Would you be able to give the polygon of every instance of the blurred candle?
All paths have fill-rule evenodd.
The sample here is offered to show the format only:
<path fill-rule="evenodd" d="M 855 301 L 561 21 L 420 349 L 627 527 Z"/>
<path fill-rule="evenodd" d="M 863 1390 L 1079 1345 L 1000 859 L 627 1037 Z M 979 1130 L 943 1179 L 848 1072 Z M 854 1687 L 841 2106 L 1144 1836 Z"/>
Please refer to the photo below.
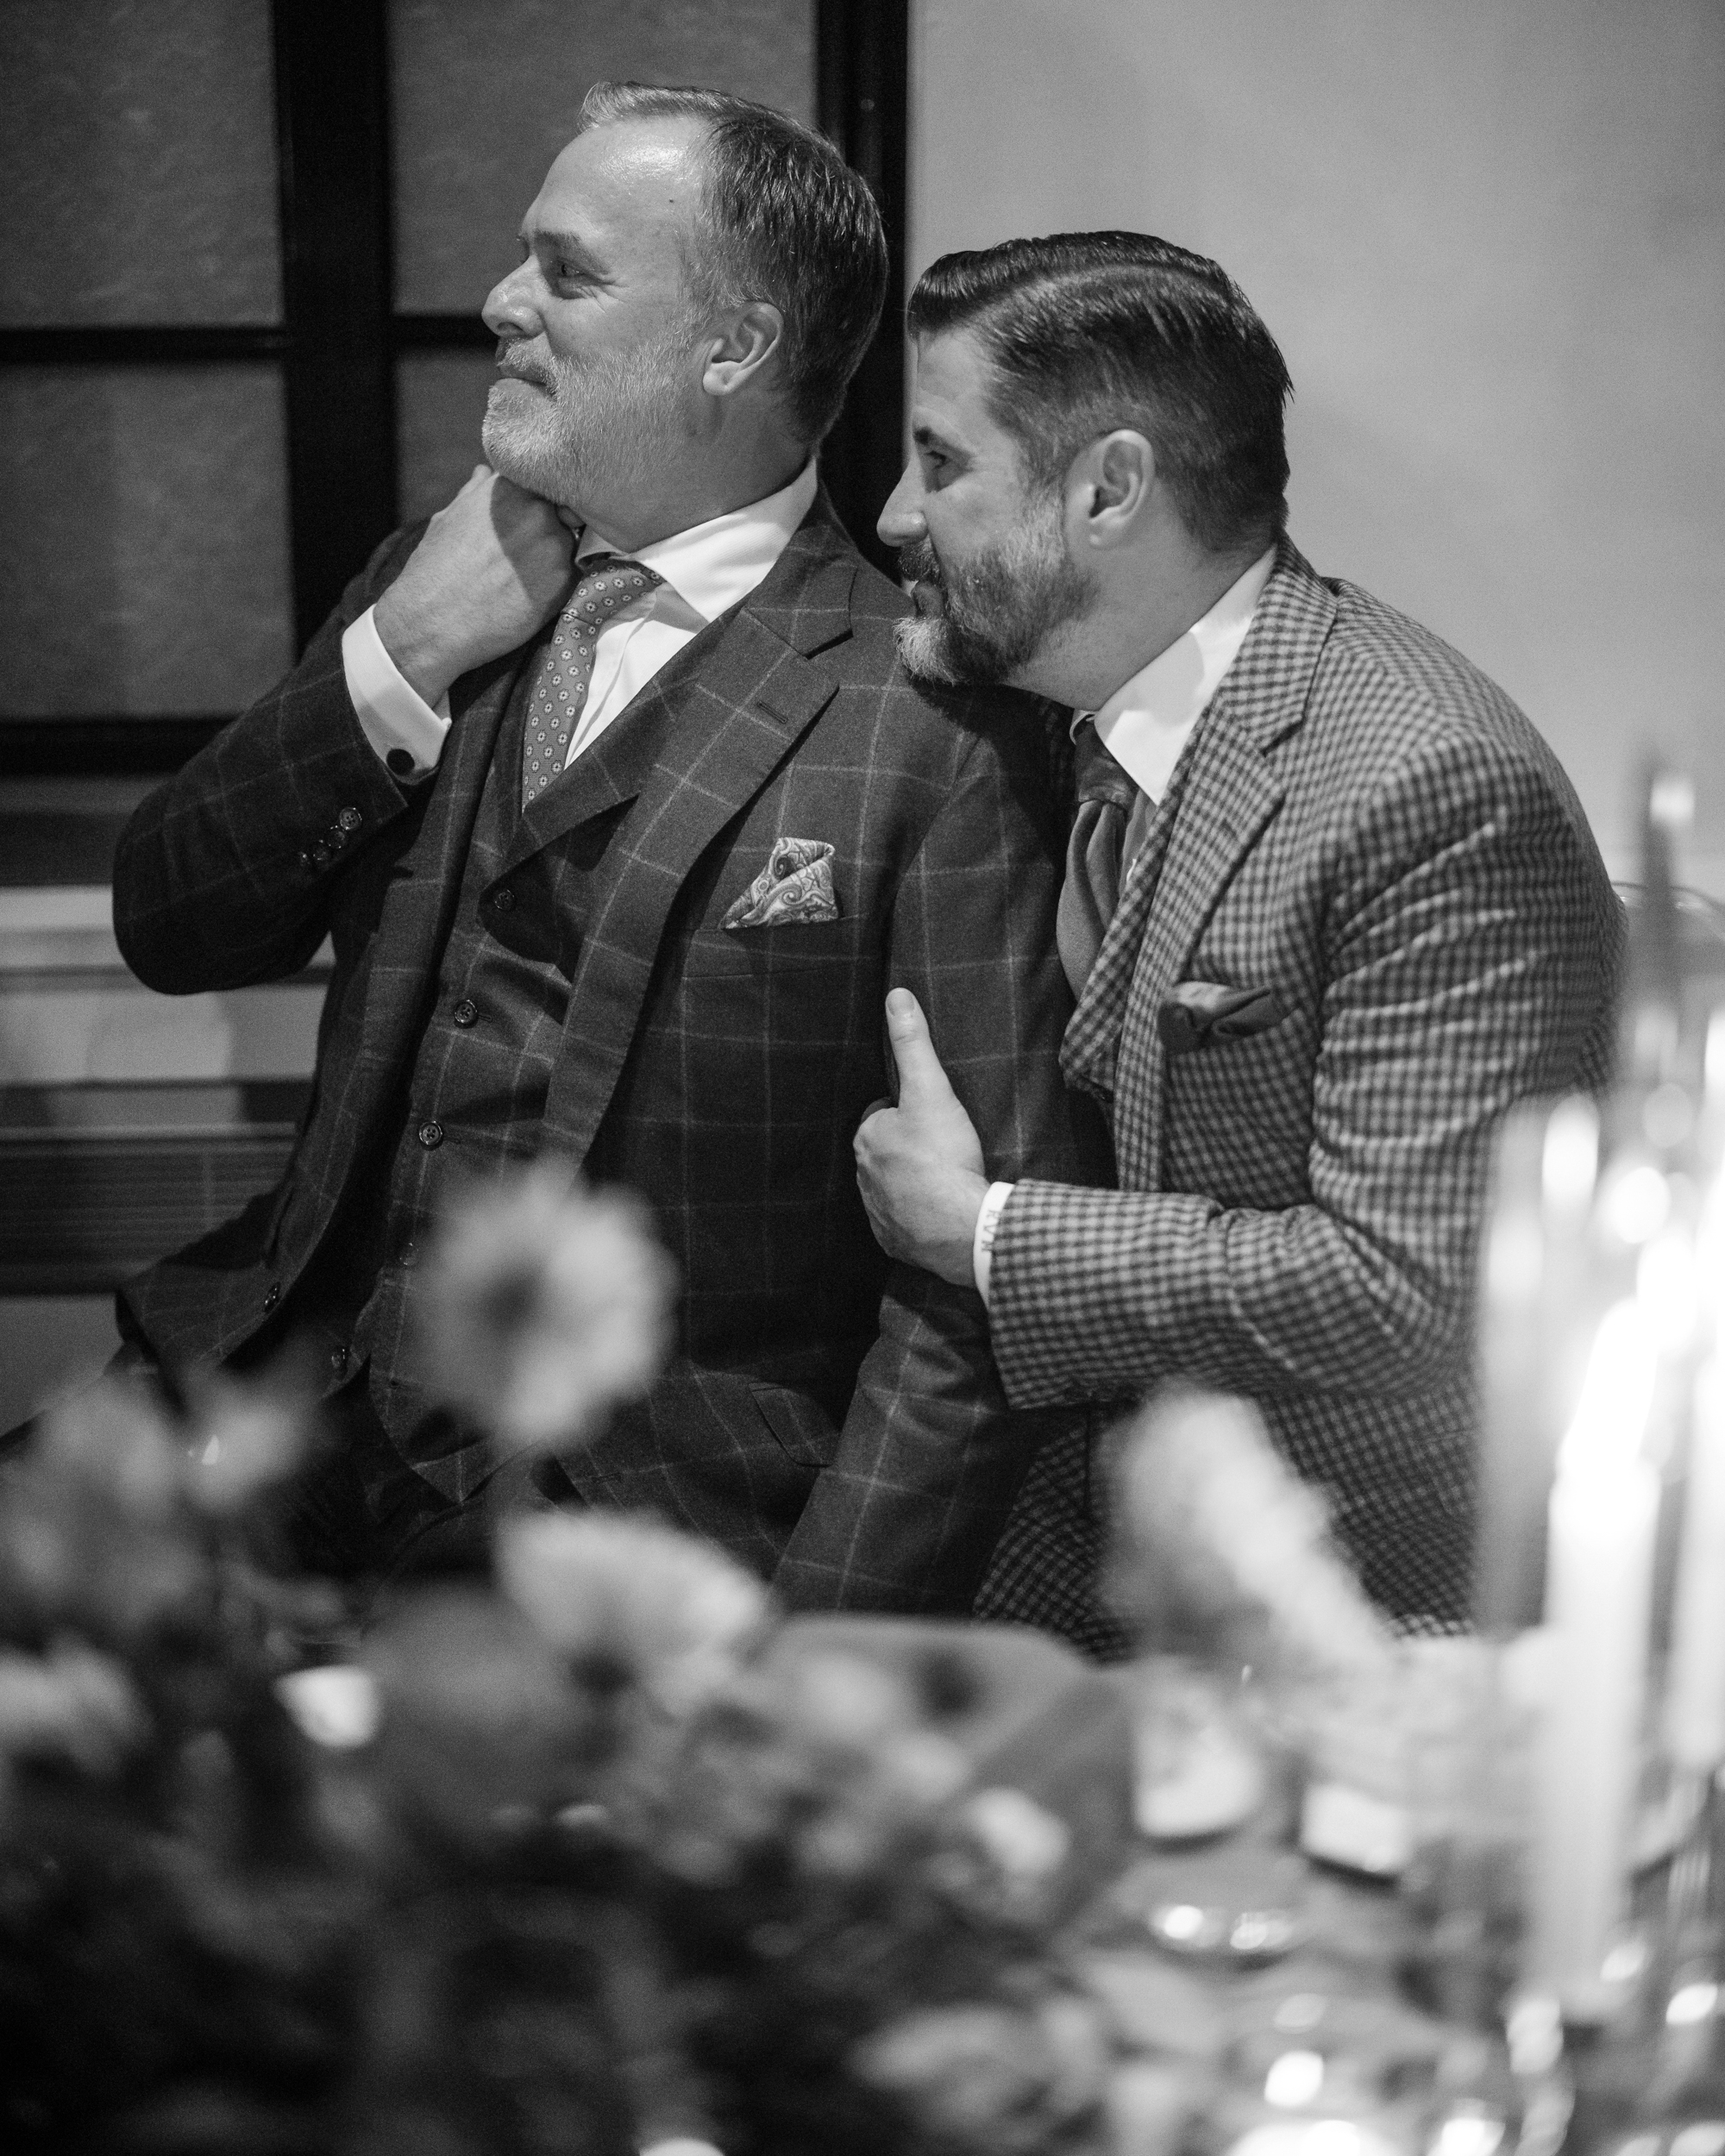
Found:
<path fill-rule="evenodd" d="M 1479 1319 L 1482 1397 L 1479 1512 L 1472 1592 L 1474 1620 L 1487 1635 L 1505 1639 L 1538 1621 L 1541 1601 L 1547 1501 L 1562 1419 L 1553 1409 L 1553 1326 L 1571 1326 L 1579 1289 L 1572 1275 L 1577 1252 L 1584 1252 L 1598 1160 L 1598 1120 L 1591 1101 L 1578 1095 L 1556 1104 L 1526 1103 L 1511 1111 L 1499 1134 L 1482 1263 Z"/>
<path fill-rule="evenodd" d="M 1716 1352 L 1700 1371 L 1695 1392 L 1675 1611 L 1671 1683 L 1667 1699 L 1666 1735 L 1672 1756 L 1680 1767 L 1707 1773 L 1725 1761 L 1725 1370 Z"/>
<path fill-rule="evenodd" d="M 1615 2001 L 1602 1972 L 1621 1916 L 1639 1762 L 1659 1482 L 1640 1451 L 1653 1401 L 1658 1357 L 1646 1314 L 1631 1300 L 1608 1310 L 1594 1344 L 1576 1418 L 1561 1446 L 1550 1503 L 1546 1617 L 1553 1636 L 1549 1695 L 1541 1737 L 1528 1977 L 1575 2021 L 1602 2020 Z"/>

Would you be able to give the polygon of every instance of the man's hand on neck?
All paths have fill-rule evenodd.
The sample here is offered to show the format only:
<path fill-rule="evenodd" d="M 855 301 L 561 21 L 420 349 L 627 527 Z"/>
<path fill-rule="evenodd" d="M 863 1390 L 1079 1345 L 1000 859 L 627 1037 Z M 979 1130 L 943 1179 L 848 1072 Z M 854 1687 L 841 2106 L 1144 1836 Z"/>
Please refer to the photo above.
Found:
<path fill-rule="evenodd" d="M 537 496 L 481 463 L 452 501 L 436 515 L 400 575 L 379 599 L 373 616 L 379 635 L 396 668 L 425 702 L 435 707 L 460 674 L 520 647 L 559 611 L 572 585 L 574 543 L 584 520 L 626 554 L 766 498 L 792 482 L 806 463 L 810 451 L 775 430 L 760 430 L 738 443 L 736 454 L 696 457 L 662 492 L 643 487 L 626 504 L 591 505 L 588 519 Z"/>
<path fill-rule="evenodd" d="M 379 636 L 398 671 L 426 703 L 435 707 L 461 674 L 518 648 L 558 611 L 572 584 L 574 542 L 555 506 L 480 465 L 454 499 L 436 516 L 398 577 L 379 599 L 373 616 Z"/>

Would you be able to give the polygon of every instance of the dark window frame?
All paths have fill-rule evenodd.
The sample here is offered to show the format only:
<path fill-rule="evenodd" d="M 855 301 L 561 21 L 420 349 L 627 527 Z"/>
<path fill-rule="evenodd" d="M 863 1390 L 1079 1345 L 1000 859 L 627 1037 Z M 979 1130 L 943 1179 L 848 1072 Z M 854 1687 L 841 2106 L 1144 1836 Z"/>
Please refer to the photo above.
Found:
<path fill-rule="evenodd" d="M 404 352 L 490 348 L 492 338 L 477 316 L 394 311 L 386 0 L 273 0 L 284 310 L 280 325 L 45 327 L 0 329 L 0 366 L 269 364 L 282 369 L 286 413 L 289 543 L 296 649 L 302 649 L 372 548 L 397 522 L 396 360 Z M 875 192 L 885 222 L 893 271 L 882 324 L 821 458 L 824 476 L 839 513 L 862 548 L 885 568 L 892 566 L 872 527 L 900 466 L 904 389 L 903 336 L 908 103 L 908 0 L 816 0 L 816 122 Z M 174 771 L 234 714 L 132 717 L 119 713 L 77 719 L 0 717 L 0 774 L 16 776 L 153 775 Z"/>

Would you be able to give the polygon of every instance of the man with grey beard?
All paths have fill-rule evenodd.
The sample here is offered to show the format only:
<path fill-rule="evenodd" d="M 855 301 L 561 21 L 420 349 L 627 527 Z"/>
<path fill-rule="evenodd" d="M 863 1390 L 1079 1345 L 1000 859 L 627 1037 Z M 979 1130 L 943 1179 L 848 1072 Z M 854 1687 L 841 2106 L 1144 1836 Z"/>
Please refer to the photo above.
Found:
<path fill-rule="evenodd" d="M 1452 1621 L 1465 1614 L 1472 1519 L 1472 1271 L 1493 1131 L 1520 1097 L 1600 1082 L 1608 1069 L 1621 915 L 1578 803 L 1554 756 L 1501 690 L 1436 637 L 1352 586 L 1319 577 L 1286 536 L 1283 360 L 1264 324 L 1217 265 L 1146 235 L 1097 232 L 1017 241 L 934 264 L 908 310 L 918 361 L 912 460 L 879 524 L 915 582 L 916 617 L 900 625 L 906 663 L 932 682 L 1013 683 L 1072 706 L 1078 801 L 1058 918 L 1059 949 L 1078 1003 L 1062 1050 L 1067 1077 L 1110 1116 L 1120 1188 L 1001 1179 L 986 1165 L 989 1134 L 945 1081 L 942 1029 L 904 983 L 888 1001 L 901 1097 L 862 1125 L 856 1150 L 866 1202 L 887 1250 L 982 1294 L 1007 1397 L 1025 1407 L 1095 1401 L 1100 1420 L 1160 1382 L 1189 1381 L 1252 1398 L 1290 1463 L 1322 1489 L 1371 1593 L 1397 1617 Z M 1042 1457 L 1010 1525 L 982 1602 L 989 1614 L 1082 1629 L 1099 1524 L 1083 1443 Z"/>
<path fill-rule="evenodd" d="M 522 222 L 521 254 L 484 310 L 499 342 L 480 467 L 446 509 L 385 542 L 292 674 L 138 811 L 116 860 L 116 933 L 139 975 L 172 993 L 283 977 L 331 937 L 336 952 L 311 1106 L 285 1180 L 235 1222 L 127 1287 L 121 1323 L 140 1354 L 173 1373 L 257 1364 L 291 1337 L 314 1343 L 340 1445 L 303 1492 L 292 1532 L 301 1562 L 361 1581 L 468 1550 L 505 1476 L 518 1501 L 646 1507 L 724 1545 L 800 1608 L 967 1609 L 1042 1428 L 1001 1399 L 976 1292 L 886 1261 L 869 1232 L 850 1158 L 856 1119 L 891 1083 L 879 1013 L 888 985 L 907 980 L 940 1027 L 954 1081 L 996 1141 L 995 1173 L 1078 1173 L 1056 1051 L 1070 1000 L 1052 945 L 1062 831 L 1039 780 L 1048 753 L 1041 707 L 1005 692 L 930 700 L 896 665 L 893 628 L 908 605 L 845 537 L 819 487 L 814 456 L 879 319 L 887 255 L 871 196 L 827 143 L 781 115 L 712 93 L 601 85 Z M 582 1449 L 501 1469 L 480 1437 L 427 1401 L 412 1357 L 423 1252 L 447 1192 L 497 1181 L 542 1153 L 642 1193 L 682 1274 L 676 1356 L 642 1402 Z"/>

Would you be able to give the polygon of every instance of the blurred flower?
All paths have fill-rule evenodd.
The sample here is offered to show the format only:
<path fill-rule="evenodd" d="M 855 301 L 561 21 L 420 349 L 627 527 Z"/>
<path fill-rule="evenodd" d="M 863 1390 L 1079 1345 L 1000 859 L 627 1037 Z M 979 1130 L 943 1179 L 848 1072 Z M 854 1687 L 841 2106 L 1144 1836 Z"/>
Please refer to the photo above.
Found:
<path fill-rule="evenodd" d="M 216 1378 L 207 1382 L 197 1393 L 188 1438 L 187 1492 L 200 1509 L 221 1517 L 242 1512 L 261 1492 L 292 1476 L 304 1459 L 309 1445 L 308 1410 L 290 1391 Z"/>
<path fill-rule="evenodd" d="M 1154 1397 L 1130 1424 L 1115 1466 L 1114 1532 L 1103 1582 L 1107 1600 L 1123 1617 L 1164 1640 L 1239 1629 L 1256 1631 L 1268 1648 L 1314 1671 L 1381 1670 L 1392 1652 L 1389 1636 L 1330 1540 L 1327 1514 L 1320 1498 L 1281 1460 L 1255 1407 L 1244 1400 L 1170 1387 Z"/>
<path fill-rule="evenodd" d="M 1044 1922 L 1057 1905 L 1057 1886 L 1072 1843 L 1068 1824 L 1019 1789 L 998 1785 L 977 1791 L 953 1810 L 926 1866 L 929 1878 L 950 1904 L 982 1921 L 1024 1927 Z"/>
<path fill-rule="evenodd" d="M 586 1193 L 567 1166 L 545 1159 L 500 1188 L 476 1192 L 450 1209 L 440 1232 L 420 1321 L 420 1346 L 427 1382 L 432 1391 L 511 1448 L 566 1447 L 593 1435 L 608 1409 L 644 1391 L 668 1352 L 674 1275 L 637 1201 L 618 1193 Z"/>
<path fill-rule="evenodd" d="M 0 1758 L 66 1763 L 90 1775 L 110 1776 L 150 1739 L 151 1726 L 147 1712 L 121 1664 L 73 1639 L 60 1637 L 42 1657 L 0 1651 Z"/>
<path fill-rule="evenodd" d="M 380 1706 L 373 1754 L 399 1810 L 448 1847 L 480 1854 L 516 1828 L 540 1821 L 568 1801 L 589 1742 L 587 1721 L 553 1651 L 517 1609 L 476 1588 L 420 1592 L 398 1607 L 368 1636 L 364 1658 Z"/>
<path fill-rule="evenodd" d="M 694 1725 L 677 1766 L 658 1852 L 668 1871 L 708 1885 L 735 1880 L 762 1856 L 788 1876 L 835 1883 L 881 1874 L 903 1883 L 911 1858 L 924 1852 L 931 1823 L 967 1780 L 970 1769 L 962 1749 L 926 1725 L 921 1697 L 905 1675 L 852 1652 L 825 1647 L 775 1655 L 718 1696 Z"/>
<path fill-rule="evenodd" d="M 209 1570 L 186 1506 L 184 1446 L 150 1395 L 137 1384 L 109 1380 L 75 1396 L 52 1413 L 39 1429 L 0 1517 L 0 1573 L 8 1599 L 22 1604 L 32 1628 L 74 1630 L 108 1644 L 139 1641 L 164 1624 L 184 1620 L 201 1611 L 208 1600 Z"/>
<path fill-rule="evenodd" d="M 669 1714 L 685 1716 L 722 1688 L 766 1626 L 769 1605 L 765 1586 L 721 1551 L 649 1519 L 611 1514 L 553 1511 L 508 1519 L 499 1530 L 496 1555 L 499 1579 L 505 1593 L 564 1659 L 580 1683 L 597 1690 L 638 1689 Z"/>
<path fill-rule="evenodd" d="M 179 1509 L 184 1447 L 151 1392 L 135 1381 L 107 1379 L 72 1396 L 47 1416 L 34 1442 L 30 1462 L 42 1479 L 59 1485 L 69 1495 L 84 1495 L 141 1524 L 169 1522 Z"/>
<path fill-rule="evenodd" d="M 1203 2084 L 1190 2069 L 1161 2060 L 1132 2059 L 1116 2068 L 1109 2084 L 1106 2101 L 1110 2156 L 1176 2156 L 1186 2140 L 1189 2125 L 1201 2109 Z"/>
<path fill-rule="evenodd" d="M 1066 1823 L 1020 1790 L 1005 1786 L 979 1790 L 966 1802 L 960 1813 L 960 1822 L 971 1833 L 1012 1886 L 1032 1892 L 1040 1889 L 1061 1870 L 1070 1852 L 1072 1836 Z"/>
<path fill-rule="evenodd" d="M 1057 1994 L 1032 2011 L 982 2003 L 937 2008 L 908 2014 L 865 2040 L 852 2055 L 853 2070 L 863 2083 L 895 2096 L 909 2108 L 920 2127 L 946 2147 L 984 2156 L 1033 2156 L 1058 2145 L 1058 2137 L 1095 2113 L 1107 2092 L 1110 2053 L 1098 2013 L 1087 2001 Z"/>
<path fill-rule="evenodd" d="M 375 1681 L 367 1670 L 349 1665 L 329 1664 L 296 1670 L 276 1679 L 274 1691 L 297 1727 L 311 1741 L 330 1750 L 347 1751 L 365 1747 L 375 1735 L 382 1709 Z"/>

